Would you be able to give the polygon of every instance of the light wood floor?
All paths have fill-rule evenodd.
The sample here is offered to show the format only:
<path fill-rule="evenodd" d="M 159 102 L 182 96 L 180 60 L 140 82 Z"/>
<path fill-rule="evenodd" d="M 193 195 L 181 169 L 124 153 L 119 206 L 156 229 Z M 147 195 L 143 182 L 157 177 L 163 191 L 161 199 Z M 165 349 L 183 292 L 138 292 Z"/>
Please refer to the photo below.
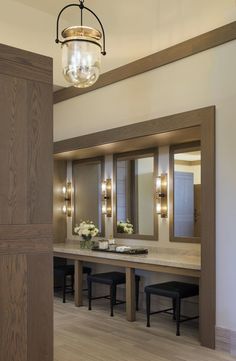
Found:
<path fill-rule="evenodd" d="M 225 361 L 234 360 L 236 359 L 226 354 L 204 348 L 199 345 L 198 338 L 197 322 L 188 322 L 181 325 L 181 337 L 175 337 L 175 326 L 169 315 L 154 315 L 151 319 L 151 328 L 146 328 L 145 323 L 145 315 L 141 313 L 137 313 L 137 321 L 133 323 L 127 322 L 125 318 L 124 305 L 116 306 L 114 319 L 109 316 L 109 305 L 106 300 L 94 301 L 93 311 L 88 311 L 86 307 L 76 308 L 70 300 L 64 305 L 61 300 L 56 298 L 54 311 L 55 309 L 54 321 L 55 325 L 54 344 L 54 361 Z"/>

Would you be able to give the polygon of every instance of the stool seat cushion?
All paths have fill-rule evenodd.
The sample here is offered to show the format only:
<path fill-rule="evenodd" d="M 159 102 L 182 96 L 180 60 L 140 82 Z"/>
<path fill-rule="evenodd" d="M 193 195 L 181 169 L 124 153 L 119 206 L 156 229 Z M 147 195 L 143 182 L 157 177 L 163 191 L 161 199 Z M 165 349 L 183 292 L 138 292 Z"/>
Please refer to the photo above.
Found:
<path fill-rule="evenodd" d="M 176 297 L 183 298 L 192 297 L 198 295 L 199 293 L 199 286 L 195 284 L 183 283 L 185 282 L 170 281 L 172 282 L 167 282 L 159 284 L 150 285 L 145 287 L 145 292 L 148 293 L 173 298 L 178 298 Z"/>
<path fill-rule="evenodd" d="M 119 272 L 105 272 L 107 273 L 102 273 L 90 275 L 88 275 L 88 281 L 92 281 L 92 282 L 105 284 L 109 285 L 113 285 L 122 284 L 126 283 L 126 277 L 125 273 Z M 135 276 L 136 280 L 140 280 L 140 276 Z"/>

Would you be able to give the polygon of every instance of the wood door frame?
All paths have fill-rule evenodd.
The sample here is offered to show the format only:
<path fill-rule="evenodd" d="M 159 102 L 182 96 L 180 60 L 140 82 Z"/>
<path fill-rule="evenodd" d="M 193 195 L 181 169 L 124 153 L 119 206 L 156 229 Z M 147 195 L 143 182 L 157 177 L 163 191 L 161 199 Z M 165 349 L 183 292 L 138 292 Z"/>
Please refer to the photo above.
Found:
<path fill-rule="evenodd" d="M 211 348 L 215 348 L 215 327 L 216 282 L 215 278 L 216 274 L 215 267 L 216 260 L 215 253 L 215 106 L 206 107 L 155 119 L 95 133 L 74 138 L 54 143 L 54 152 L 55 154 L 77 149 L 81 149 L 98 145 L 115 142 L 122 140 L 136 138 L 154 134 L 169 132 L 194 127 L 200 127 L 200 136 L 202 155 L 202 193 L 201 197 L 202 207 L 202 231 L 201 262 L 200 295 L 200 303 L 199 307 L 200 319 L 200 340 L 202 345 Z"/>

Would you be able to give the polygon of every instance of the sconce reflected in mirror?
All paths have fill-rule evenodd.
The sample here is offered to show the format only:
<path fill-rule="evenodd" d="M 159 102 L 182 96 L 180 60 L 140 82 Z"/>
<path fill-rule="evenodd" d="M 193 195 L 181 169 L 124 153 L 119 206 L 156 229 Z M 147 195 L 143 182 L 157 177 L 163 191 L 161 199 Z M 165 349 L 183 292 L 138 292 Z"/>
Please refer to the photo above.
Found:
<path fill-rule="evenodd" d="M 167 178 L 167 174 L 163 174 L 165 173 L 162 174 L 156 178 L 156 190 L 157 198 L 156 209 L 156 213 L 160 215 L 162 219 L 163 218 L 167 218 L 168 216 L 168 205 L 167 200 L 168 202 L 167 195 L 167 188 L 168 183 Z"/>
<path fill-rule="evenodd" d="M 112 215 L 112 202 L 111 198 L 112 190 L 112 185 L 111 179 L 106 179 L 106 180 L 102 182 L 102 214 L 106 215 L 107 217 L 111 217 Z"/>
<path fill-rule="evenodd" d="M 72 187 L 71 182 L 67 182 L 66 184 L 67 185 L 63 187 L 62 190 L 64 197 L 64 203 L 62 207 L 62 210 L 64 214 L 68 217 L 70 217 L 72 216 L 72 212 L 71 199 Z"/>

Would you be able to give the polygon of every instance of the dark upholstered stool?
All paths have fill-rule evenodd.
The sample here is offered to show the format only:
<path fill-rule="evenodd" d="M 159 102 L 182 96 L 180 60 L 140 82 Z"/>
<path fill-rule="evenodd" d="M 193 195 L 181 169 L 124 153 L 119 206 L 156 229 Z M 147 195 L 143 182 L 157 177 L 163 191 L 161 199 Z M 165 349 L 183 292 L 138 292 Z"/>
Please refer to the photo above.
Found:
<path fill-rule="evenodd" d="M 126 283 L 126 277 L 125 273 L 117 272 L 106 272 L 108 273 L 103 273 L 91 275 L 88 275 L 88 293 L 89 305 L 88 309 L 91 310 L 92 308 L 91 306 L 92 300 L 99 299 L 103 298 L 110 299 L 110 313 L 112 317 L 114 315 L 113 310 L 114 306 L 120 304 L 125 303 L 125 301 L 123 301 L 117 300 L 116 295 L 117 289 L 117 285 Z M 97 283 L 106 285 L 110 286 L 110 295 L 106 296 L 96 297 L 92 297 L 92 283 Z M 140 276 L 135 275 L 136 306 L 136 310 L 138 310 L 139 294 L 139 286 Z"/>
<path fill-rule="evenodd" d="M 176 335 L 179 336 L 180 334 L 180 323 L 198 318 L 200 316 L 190 317 L 182 316 L 181 320 L 181 299 L 195 296 L 199 294 L 199 286 L 195 284 L 191 284 L 187 283 L 173 281 L 171 282 L 167 282 L 159 284 L 150 285 L 145 287 L 146 299 L 147 326 L 150 327 L 150 315 L 165 312 L 173 315 L 173 319 L 176 320 Z M 155 312 L 151 312 L 150 307 L 151 309 L 151 294 L 155 295 L 167 297 L 172 299 L 172 303 L 173 307 L 160 311 Z M 173 310 L 173 313 L 169 312 Z"/>
<path fill-rule="evenodd" d="M 68 265 L 66 259 L 54 257 L 54 278 L 60 279 L 59 280 L 61 285 L 58 287 L 53 287 L 62 289 L 63 303 L 67 302 L 66 301 L 66 294 L 69 293 L 74 293 L 74 265 Z M 83 273 L 88 275 L 91 274 L 91 268 L 89 267 L 83 267 Z M 68 286 L 67 282 L 67 278 L 70 278 L 70 283 Z"/>

